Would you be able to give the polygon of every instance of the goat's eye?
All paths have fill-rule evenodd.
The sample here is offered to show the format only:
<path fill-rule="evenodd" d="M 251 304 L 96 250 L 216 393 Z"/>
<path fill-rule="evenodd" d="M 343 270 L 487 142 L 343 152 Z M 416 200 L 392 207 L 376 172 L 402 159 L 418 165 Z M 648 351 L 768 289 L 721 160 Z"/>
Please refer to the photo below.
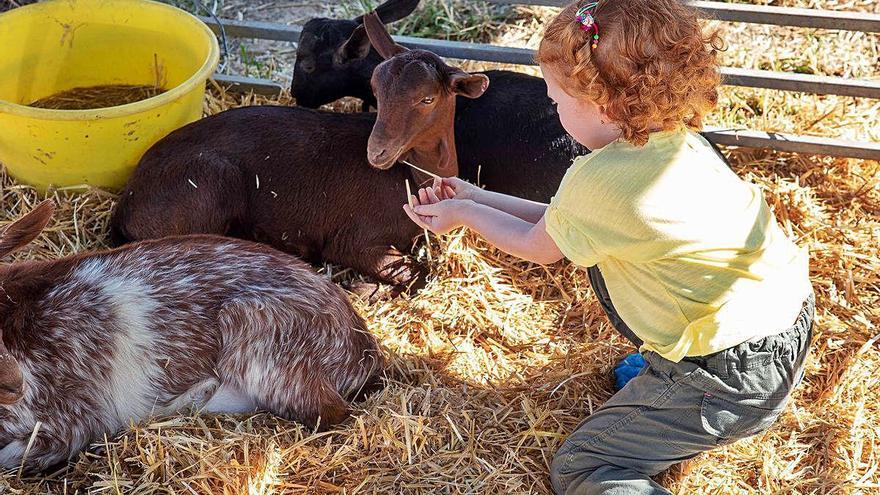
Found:
<path fill-rule="evenodd" d="M 421 102 L 422 104 L 429 105 L 433 103 L 434 101 L 434 97 L 426 97 L 421 100 Z"/>

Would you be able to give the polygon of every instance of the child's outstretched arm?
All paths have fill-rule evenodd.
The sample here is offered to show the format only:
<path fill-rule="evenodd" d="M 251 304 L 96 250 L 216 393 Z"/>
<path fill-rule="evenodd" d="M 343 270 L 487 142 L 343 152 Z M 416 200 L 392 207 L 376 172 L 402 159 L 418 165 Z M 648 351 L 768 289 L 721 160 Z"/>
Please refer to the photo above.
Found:
<path fill-rule="evenodd" d="M 434 192 L 441 199 L 469 199 L 475 202 L 507 213 L 533 224 L 538 223 L 543 216 L 547 208 L 546 204 L 500 193 L 485 190 L 456 177 L 449 178 L 435 178 L 433 185 Z M 420 199 L 424 202 L 424 198 L 420 195 Z"/>
<path fill-rule="evenodd" d="M 471 200 L 455 199 L 440 200 L 433 188 L 419 190 L 420 199 L 414 196 L 412 200 L 414 206 L 403 205 L 407 215 L 420 226 L 438 234 L 443 234 L 461 226 L 466 226 L 506 253 L 540 264 L 550 264 L 563 258 L 563 254 L 546 231 L 543 216 L 534 224 L 511 214 Z"/>

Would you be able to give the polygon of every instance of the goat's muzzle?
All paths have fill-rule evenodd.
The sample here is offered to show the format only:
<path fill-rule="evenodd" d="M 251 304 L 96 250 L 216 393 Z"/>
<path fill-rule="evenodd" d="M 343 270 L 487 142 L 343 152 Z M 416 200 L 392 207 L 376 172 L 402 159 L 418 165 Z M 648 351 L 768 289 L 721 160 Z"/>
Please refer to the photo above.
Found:
<path fill-rule="evenodd" d="M 11 405 L 17 402 L 22 398 L 24 386 L 23 379 L 19 366 L 15 359 L 10 354 L 0 355 L 0 405 Z"/>
<path fill-rule="evenodd" d="M 369 162 L 372 167 L 382 170 L 386 170 L 392 167 L 402 153 L 402 148 L 394 145 L 389 145 L 388 140 L 371 136 L 368 142 L 367 153 L 367 157 Z"/>

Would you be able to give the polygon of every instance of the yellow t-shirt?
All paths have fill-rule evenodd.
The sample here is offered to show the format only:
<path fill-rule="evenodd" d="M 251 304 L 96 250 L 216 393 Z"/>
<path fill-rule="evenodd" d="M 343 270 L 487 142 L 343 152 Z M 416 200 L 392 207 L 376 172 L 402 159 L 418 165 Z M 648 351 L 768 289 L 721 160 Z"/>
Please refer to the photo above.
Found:
<path fill-rule="evenodd" d="M 812 291 L 808 276 L 808 254 L 784 235 L 757 186 L 741 180 L 716 154 L 710 144 L 699 134 L 683 129 L 654 133 L 642 148 L 619 140 L 574 161 L 545 214 L 547 230 L 565 256 L 580 266 L 599 265 L 610 296 L 621 318 L 644 343 L 641 351 L 654 351 L 676 363 L 686 356 L 700 356 L 723 350 L 749 340 L 779 333 L 794 324 L 803 302 Z"/>

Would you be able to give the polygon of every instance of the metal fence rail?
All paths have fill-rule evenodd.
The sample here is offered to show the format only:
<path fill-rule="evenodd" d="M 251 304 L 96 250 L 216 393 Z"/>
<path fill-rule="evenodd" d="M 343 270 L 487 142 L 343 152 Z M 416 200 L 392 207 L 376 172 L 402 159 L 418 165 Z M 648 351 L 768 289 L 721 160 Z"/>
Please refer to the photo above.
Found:
<path fill-rule="evenodd" d="M 880 143 L 874 142 L 858 142 L 840 139 L 751 130 L 725 129 L 709 127 L 705 130 L 706 138 L 717 144 L 731 146 L 736 146 L 772 149 L 778 151 L 856 158 L 868 160 L 880 160 Z"/>
<path fill-rule="evenodd" d="M 717 20 L 786 26 L 870 32 L 880 32 L 880 14 L 840 11 L 769 6 L 695 0 L 689 0 L 688 3 L 698 8 L 703 17 Z M 485 0 L 490 3 L 550 6 L 559 7 L 569 4 L 572 0 Z"/>
<path fill-rule="evenodd" d="M 728 21 L 872 32 L 880 32 L 880 15 L 857 12 L 840 12 L 763 6 L 703 1 L 690 1 L 707 17 Z M 865 80 L 785 72 L 721 67 L 722 83 L 728 85 L 855 97 L 880 98 L 880 80 Z M 845 140 L 747 130 L 712 130 L 707 132 L 708 137 L 718 144 L 753 147 L 764 147 L 782 151 L 880 160 L 880 143 L 851 142 Z M 405 46 L 429 50 L 443 57 L 523 65 L 534 65 L 534 50 L 484 44 L 399 36 L 394 39 Z M 261 22 L 220 19 L 227 36 L 293 42 L 298 42 L 301 26 Z M 253 91 L 260 94 L 277 94 L 281 89 L 280 85 L 270 80 L 215 74 L 214 80 L 237 91 Z M 561 6 L 568 4 L 568 0 L 487 0 L 493 3 Z M 221 29 L 215 19 L 208 17 L 200 18 L 217 33 Z"/>
<path fill-rule="evenodd" d="M 720 71 L 722 75 L 723 84 L 730 85 L 857 97 L 880 98 L 880 81 L 876 81 L 773 71 L 722 67 Z M 500 46 L 496 45 L 400 36 L 394 36 L 395 40 L 407 47 L 429 50 L 443 57 L 522 65 L 534 65 L 534 50 Z M 228 36 L 294 42 L 298 40 L 302 27 L 262 22 L 221 20 Z M 201 18 L 215 31 L 220 30 L 217 22 L 210 18 Z"/>

